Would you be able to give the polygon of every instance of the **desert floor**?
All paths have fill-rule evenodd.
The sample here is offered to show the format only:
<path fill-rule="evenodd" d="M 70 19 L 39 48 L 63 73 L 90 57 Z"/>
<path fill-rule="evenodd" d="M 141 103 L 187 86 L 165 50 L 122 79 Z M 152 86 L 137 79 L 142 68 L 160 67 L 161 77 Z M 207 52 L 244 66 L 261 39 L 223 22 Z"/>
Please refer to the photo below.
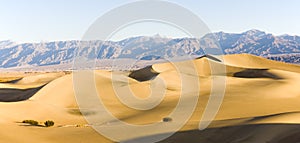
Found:
<path fill-rule="evenodd" d="M 158 63 L 140 70 L 128 72 L 100 70 L 92 71 L 56 72 L 39 72 L 35 73 L 13 72 L 0 72 L 0 143 L 25 143 L 63 143 L 128 142 L 145 142 L 168 134 L 177 130 L 180 130 L 170 137 L 159 142 L 189 142 L 218 143 L 222 142 L 235 143 L 295 142 L 300 141 L 300 88 L 300 66 L 273 61 L 246 54 L 219 56 L 223 63 L 209 57 L 203 57 L 192 60 L 173 63 Z M 115 137 L 113 141 L 98 133 L 95 129 L 100 129 Z M 34 120 L 39 121 L 41 126 L 34 126 L 22 123 L 23 120 Z M 56 123 L 53 127 L 44 127 L 43 122 L 50 119 Z M 126 127 L 129 125 L 135 125 L 139 126 L 152 125 L 139 130 Z M 213 120 L 205 130 L 199 130 L 199 124 L 201 121 L 201 128 L 205 127 L 210 120 Z M 162 122 L 165 117 L 172 118 L 170 122 Z M 99 105 L 100 101 L 107 108 L 103 109 Z M 212 114 L 216 111 L 216 117 Z M 107 115 L 106 110 L 111 114 Z"/>

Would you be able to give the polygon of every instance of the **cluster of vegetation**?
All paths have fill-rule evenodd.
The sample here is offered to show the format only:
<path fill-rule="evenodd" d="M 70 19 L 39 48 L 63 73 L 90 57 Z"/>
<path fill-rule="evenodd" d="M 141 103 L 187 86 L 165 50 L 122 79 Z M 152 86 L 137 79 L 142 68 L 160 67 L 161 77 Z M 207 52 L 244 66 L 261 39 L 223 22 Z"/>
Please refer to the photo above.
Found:
<path fill-rule="evenodd" d="M 34 120 L 23 120 L 22 123 L 31 124 L 29 125 L 37 126 L 42 126 L 38 124 L 40 123 L 39 122 Z M 48 120 L 44 122 L 44 126 L 47 127 L 55 126 L 54 125 L 54 121 Z"/>
<path fill-rule="evenodd" d="M 170 117 L 165 117 L 161 120 L 163 120 L 163 122 L 171 122 L 173 119 Z"/>
<path fill-rule="evenodd" d="M 45 121 L 44 124 L 46 127 L 49 127 L 54 125 L 54 121 L 48 120 L 49 121 Z"/>
<path fill-rule="evenodd" d="M 36 126 L 38 125 L 38 122 L 34 120 L 23 120 L 22 123 L 25 123 Z"/>

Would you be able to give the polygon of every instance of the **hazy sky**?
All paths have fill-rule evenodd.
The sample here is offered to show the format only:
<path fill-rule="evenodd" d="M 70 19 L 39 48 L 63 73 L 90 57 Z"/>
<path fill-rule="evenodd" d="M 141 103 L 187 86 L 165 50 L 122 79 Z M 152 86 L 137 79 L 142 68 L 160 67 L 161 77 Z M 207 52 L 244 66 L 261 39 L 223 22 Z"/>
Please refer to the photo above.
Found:
<path fill-rule="evenodd" d="M 65 40 L 80 39 L 91 24 L 100 16 L 112 9 L 122 5 L 134 1 L 130 0 L 44 0 L 0 0 L 0 40 L 11 40 L 21 42 L 35 42 L 44 41 Z M 251 29 L 257 29 L 278 35 L 285 34 L 300 35 L 300 12 L 299 8 L 300 4 L 300 0 L 168 0 L 182 6 L 190 10 L 199 16 L 208 26 L 213 32 L 220 31 L 239 33 Z M 146 26 L 144 25 L 133 25 L 123 32 L 117 33 L 116 40 L 121 39 L 127 36 L 146 35 L 152 35 L 158 33 L 169 36 L 180 37 L 182 33 L 176 32 L 170 28 L 165 28 L 167 25 L 156 26 L 156 29 L 142 28 L 134 28 Z"/>

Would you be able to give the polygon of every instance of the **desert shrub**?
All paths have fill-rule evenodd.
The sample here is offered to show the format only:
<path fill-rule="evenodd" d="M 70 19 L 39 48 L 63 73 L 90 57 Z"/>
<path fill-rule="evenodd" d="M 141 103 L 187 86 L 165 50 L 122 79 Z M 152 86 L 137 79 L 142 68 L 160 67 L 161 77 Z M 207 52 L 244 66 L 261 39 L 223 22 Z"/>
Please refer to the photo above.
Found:
<path fill-rule="evenodd" d="M 48 120 L 49 121 L 45 121 L 44 124 L 46 127 L 49 127 L 54 125 L 54 121 Z"/>
<path fill-rule="evenodd" d="M 38 125 L 38 122 L 34 120 L 23 120 L 22 123 L 25 123 L 36 126 Z"/>
<path fill-rule="evenodd" d="M 173 119 L 169 117 L 165 117 L 164 119 L 163 117 L 163 122 L 171 122 L 172 120 Z"/>

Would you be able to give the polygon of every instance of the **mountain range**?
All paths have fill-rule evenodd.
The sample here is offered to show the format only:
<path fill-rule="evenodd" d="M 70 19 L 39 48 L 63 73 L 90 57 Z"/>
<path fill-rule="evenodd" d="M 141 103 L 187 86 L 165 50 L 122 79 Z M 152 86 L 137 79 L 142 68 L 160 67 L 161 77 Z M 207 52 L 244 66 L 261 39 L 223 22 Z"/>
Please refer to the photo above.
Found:
<path fill-rule="evenodd" d="M 0 68 L 23 67 L 53 65 L 68 63 L 72 63 L 74 57 L 79 55 L 87 58 L 91 60 L 96 59 L 117 59 L 124 58 L 144 60 L 152 60 L 177 57 L 187 55 L 193 55 L 198 56 L 205 55 L 207 51 L 214 54 L 233 54 L 246 53 L 264 57 L 269 59 L 298 64 L 300 63 L 300 37 L 287 35 L 276 36 L 259 30 L 251 30 L 241 33 L 229 33 L 221 32 L 208 34 L 199 39 L 193 38 L 179 38 L 175 39 L 156 36 L 150 37 L 146 36 L 134 37 L 118 41 L 102 41 L 98 40 L 92 41 L 82 41 L 78 40 L 49 42 L 31 43 L 26 43 L 18 44 L 9 40 L 5 41 L 0 41 Z M 221 47 L 221 51 L 215 50 Z"/>

